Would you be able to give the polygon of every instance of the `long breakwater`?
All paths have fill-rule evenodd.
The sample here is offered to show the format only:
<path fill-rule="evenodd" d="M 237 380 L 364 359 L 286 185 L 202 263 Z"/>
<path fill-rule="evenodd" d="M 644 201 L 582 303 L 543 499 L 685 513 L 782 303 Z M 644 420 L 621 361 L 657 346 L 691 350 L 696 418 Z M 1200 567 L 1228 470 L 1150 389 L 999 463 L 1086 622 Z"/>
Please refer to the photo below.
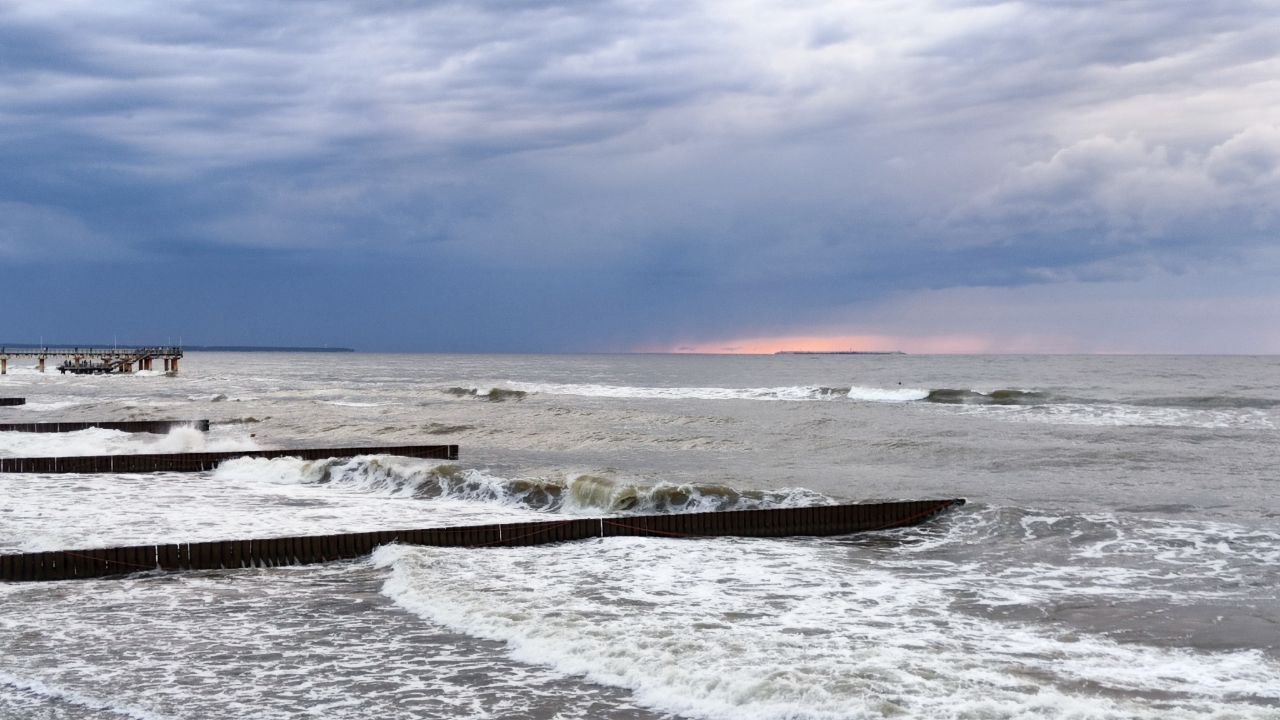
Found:
<path fill-rule="evenodd" d="M 176 421 L 172 420 L 145 420 L 141 421 L 91 421 L 8 423 L 0 423 L 0 432 L 47 433 L 62 433 L 75 432 L 91 429 L 99 429 L 114 430 L 129 433 L 140 433 L 163 434 L 179 428 L 189 428 L 204 432 L 208 432 L 210 424 L 209 420 Z"/>
<path fill-rule="evenodd" d="M 224 461 L 243 457 L 264 458 L 295 457 L 307 460 L 354 457 L 361 455 L 385 454 L 416 458 L 453 460 L 458 458 L 458 445 L 412 445 L 408 446 L 388 446 L 265 450 L 245 450 L 214 452 L 22 458 L 0 458 L 0 473 L 30 473 L 35 474 L 68 473 L 167 472 L 202 472 L 214 469 Z"/>
<path fill-rule="evenodd" d="M 61 550 L 0 556 L 0 581 L 40 581 L 95 578 L 153 571 L 233 569 L 313 564 L 362 557 L 382 545 L 394 543 L 443 547 L 488 548 L 527 546 L 605 537 L 638 536 L 677 538 L 817 536 L 840 535 L 915 525 L 966 502 L 962 499 L 934 500 L 680 514 L 585 518 L 444 528 L 432 528 L 241 540 L 153 544 L 97 549 Z"/>

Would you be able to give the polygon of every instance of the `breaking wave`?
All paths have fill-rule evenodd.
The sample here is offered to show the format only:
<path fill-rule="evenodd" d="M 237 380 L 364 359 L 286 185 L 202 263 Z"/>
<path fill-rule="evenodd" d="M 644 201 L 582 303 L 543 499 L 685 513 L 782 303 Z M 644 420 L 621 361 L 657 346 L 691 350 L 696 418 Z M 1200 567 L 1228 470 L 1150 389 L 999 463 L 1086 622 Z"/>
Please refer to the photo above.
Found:
<path fill-rule="evenodd" d="M 447 394 L 457 397 L 474 397 L 486 399 L 491 402 L 502 402 L 508 400 L 522 400 L 527 396 L 527 391 L 502 388 L 491 388 L 487 389 L 456 387 L 452 387 L 443 391 Z"/>
<path fill-rule="evenodd" d="M 1218 395 L 1141 398 L 1103 399 L 1054 394 L 1042 391 L 1011 389 L 1003 389 L 987 392 L 965 389 L 940 388 L 931 390 L 923 399 L 928 402 L 945 404 L 1010 405 L 1079 405 L 1112 406 L 1125 405 L 1148 408 L 1169 408 L 1199 410 L 1269 409 L 1280 408 L 1280 399 Z"/>
<path fill-rule="evenodd" d="M 28 400 L 28 402 L 19 408 L 28 411 L 44 412 L 61 410 L 76 406 L 81 403 L 76 400 L 66 400 L 45 402 L 41 402 Z"/>
<path fill-rule="evenodd" d="M 1046 393 L 1031 391 L 1008 389 L 997 390 L 987 393 L 972 390 L 943 388 L 930 390 L 923 400 L 934 403 L 951 404 L 1029 405 L 1046 404 L 1053 401 L 1054 397 Z"/>
<path fill-rule="evenodd" d="M 1001 389 L 985 393 L 973 390 L 953 389 L 927 389 L 911 387 L 837 386 L 808 385 L 776 387 L 738 388 L 706 387 L 641 387 L 588 384 L 560 384 L 509 382 L 509 386 L 521 394 L 571 395 L 589 397 L 643 399 L 763 400 L 786 401 L 843 401 L 898 403 L 921 401 L 950 404 L 1032 405 L 1054 401 L 1054 397 L 1034 390 Z M 452 387 L 448 392 L 460 395 L 479 395 L 502 391 L 498 388 L 488 391 Z"/>
<path fill-rule="evenodd" d="M 457 395 L 491 396 L 495 393 L 518 393 L 520 399 L 529 394 L 566 395 L 589 397 L 631 399 L 755 400 L 772 401 L 829 401 L 848 400 L 878 402 L 905 402 L 923 399 L 928 395 L 928 390 L 913 388 L 846 387 L 813 385 L 743 388 L 711 387 L 660 387 L 620 386 L 596 384 L 571 384 L 508 382 L 507 387 L 484 390 L 477 388 L 451 388 L 445 392 Z"/>
<path fill-rule="evenodd" d="M 1280 398 L 1215 395 L 1171 397 L 1098 399 L 1036 389 L 1010 388 L 995 389 L 852 386 L 808 385 L 740 388 L 722 387 L 660 387 L 582 384 L 511 382 L 489 389 L 455 387 L 444 391 L 459 396 L 473 396 L 498 401 L 538 394 L 622 399 L 782 401 L 787 402 L 841 402 L 903 404 L 921 403 L 936 406 L 953 406 L 959 411 L 1027 410 L 1026 414 L 1004 415 L 1009 419 L 1085 425 L 1179 426 L 1209 428 L 1273 428 L 1273 412 L 1280 407 Z"/>
<path fill-rule="evenodd" d="M 212 436 L 192 427 L 175 427 L 165 434 L 131 433 L 110 429 L 94 428 L 64 433 L 44 433 L 0 432 L 0 456 L 19 457 L 61 457 L 132 454 L 210 452 L 214 451 L 256 449 L 260 446 L 252 439 L 241 434 Z"/>
<path fill-rule="evenodd" d="M 742 490 L 716 484 L 647 483 L 584 473 L 553 477 L 507 478 L 449 463 L 438 463 L 384 455 L 374 455 L 354 458 L 305 461 L 294 458 L 245 458 L 222 463 L 214 477 L 250 477 L 271 482 L 337 486 L 348 490 L 427 500 L 443 499 L 504 505 L 524 509 L 571 514 L 620 513 L 648 514 L 717 511 L 833 504 L 832 498 L 803 488 L 766 491 Z"/>

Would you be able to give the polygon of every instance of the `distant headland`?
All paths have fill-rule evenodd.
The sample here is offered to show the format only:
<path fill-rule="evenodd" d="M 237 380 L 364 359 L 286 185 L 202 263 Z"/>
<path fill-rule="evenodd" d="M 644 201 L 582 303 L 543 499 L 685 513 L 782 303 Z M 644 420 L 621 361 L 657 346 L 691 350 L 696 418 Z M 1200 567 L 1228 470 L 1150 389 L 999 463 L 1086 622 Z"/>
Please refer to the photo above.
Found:
<path fill-rule="evenodd" d="M 854 350 L 836 351 L 806 350 L 784 350 L 773 353 L 776 355 L 906 355 L 901 351 L 858 351 Z"/>
<path fill-rule="evenodd" d="M 288 352 L 311 353 L 351 353 L 356 352 L 353 348 L 338 347 L 312 347 L 290 346 L 209 346 L 187 345 L 183 349 L 187 351 L 204 352 Z"/>

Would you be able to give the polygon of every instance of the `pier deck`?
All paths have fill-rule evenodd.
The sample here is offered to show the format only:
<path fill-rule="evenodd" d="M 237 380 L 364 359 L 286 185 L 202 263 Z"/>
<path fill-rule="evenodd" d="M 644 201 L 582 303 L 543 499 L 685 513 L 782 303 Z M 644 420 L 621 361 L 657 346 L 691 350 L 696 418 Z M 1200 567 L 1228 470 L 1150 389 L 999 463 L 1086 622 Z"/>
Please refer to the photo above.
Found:
<path fill-rule="evenodd" d="M 183 348 L 178 346 L 152 346 L 123 348 L 67 347 L 17 348 L 0 347 L 0 375 L 7 374 L 9 359 L 14 358 L 35 358 L 40 372 L 46 372 L 47 360 L 51 358 L 64 360 L 56 367 L 61 373 L 86 374 L 131 373 L 137 370 L 152 370 L 154 361 L 160 359 L 166 373 L 177 374 L 179 361 L 183 356 Z"/>

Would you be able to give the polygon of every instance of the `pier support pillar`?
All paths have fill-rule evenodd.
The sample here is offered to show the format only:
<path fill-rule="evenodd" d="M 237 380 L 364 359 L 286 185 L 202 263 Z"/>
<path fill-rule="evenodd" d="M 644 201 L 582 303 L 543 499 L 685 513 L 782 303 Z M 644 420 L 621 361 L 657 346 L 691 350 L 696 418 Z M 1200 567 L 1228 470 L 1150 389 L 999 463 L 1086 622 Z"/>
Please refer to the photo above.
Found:
<path fill-rule="evenodd" d="M 0 375 L 7 374 L 7 369 L 8 357 L 0 357 Z"/>
<path fill-rule="evenodd" d="M 38 356 L 38 368 L 41 373 L 44 373 L 46 370 L 46 356 Z"/>
<path fill-rule="evenodd" d="M 166 373 L 170 372 L 170 368 L 171 362 L 169 358 L 164 358 L 163 361 L 164 372 Z"/>
<path fill-rule="evenodd" d="M 172 373 L 176 375 L 178 371 L 178 364 L 179 358 L 174 357 L 171 361 L 171 369 Z"/>

